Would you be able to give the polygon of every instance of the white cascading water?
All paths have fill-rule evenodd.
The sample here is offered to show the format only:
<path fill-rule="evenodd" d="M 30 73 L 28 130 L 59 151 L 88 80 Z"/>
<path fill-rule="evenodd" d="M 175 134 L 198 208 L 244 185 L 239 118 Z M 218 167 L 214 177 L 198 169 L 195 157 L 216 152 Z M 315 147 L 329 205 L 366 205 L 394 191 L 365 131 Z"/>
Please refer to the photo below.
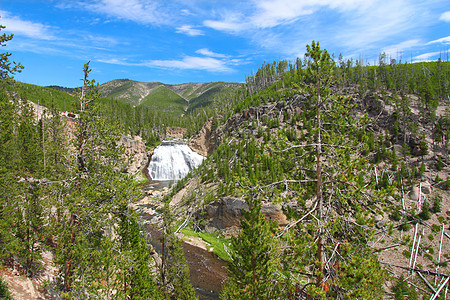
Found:
<path fill-rule="evenodd" d="M 148 167 L 148 172 L 152 179 L 153 180 L 179 180 L 185 177 L 188 173 L 190 171 L 200 165 L 205 158 L 190 149 L 186 144 L 171 142 L 164 142 L 155 149 Z"/>

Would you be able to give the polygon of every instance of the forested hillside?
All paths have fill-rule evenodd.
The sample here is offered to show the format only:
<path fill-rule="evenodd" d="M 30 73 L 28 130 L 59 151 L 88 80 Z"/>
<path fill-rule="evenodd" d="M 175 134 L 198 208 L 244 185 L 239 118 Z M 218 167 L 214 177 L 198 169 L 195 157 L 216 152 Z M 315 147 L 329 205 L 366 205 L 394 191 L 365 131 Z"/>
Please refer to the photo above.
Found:
<path fill-rule="evenodd" d="M 364 61 L 336 60 L 314 40 L 302 59 L 265 64 L 242 85 L 223 83 L 168 85 L 117 80 L 99 87 L 90 77 L 90 62 L 86 63 L 80 73 L 84 85 L 72 94 L 13 81 L 13 74 L 21 70 L 20 65 L 10 63 L 9 54 L 1 56 L 0 104 L 0 257 L 7 275 L 29 278 L 41 288 L 41 297 L 69 299 L 195 299 L 197 295 L 189 280 L 189 270 L 178 235 L 195 233 L 216 244 L 213 251 L 228 261 L 229 276 L 221 295 L 222 299 L 416 299 L 420 296 L 444 299 L 449 278 L 450 169 L 449 165 L 450 73 L 448 61 L 413 63 L 390 60 L 382 53 L 376 66 L 367 66 Z M 142 192 L 133 175 L 126 172 L 129 160 L 118 141 L 125 134 L 140 135 L 151 148 L 164 136 L 167 126 L 182 126 L 193 139 L 208 140 L 208 157 L 199 168 L 175 184 L 163 198 L 154 197 L 160 224 L 162 251 L 159 255 L 151 245 L 152 237 L 145 233 L 142 220 L 130 207 L 142 197 Z M 6 284 L 0 280 L 0 297 L 12 299 Z M 28 102 L 46 106 L 39 117 Z M 0 39 L 2 45 L 13 37 L 4 34 Z"/>
<path fill-rule="evenodd" d="M 295 64 L 284 61 L 263 66 L 255 75 L 248 77 L 245 94 L 224 117 L 209 124 L 216 142 L 216 148 L 203 165 L 186 183 L 179 182 L 172 193 L 182 190 L 184 205 L 177 211 L 182 217 L 184 211 L 198 211 L 190 226 L 195 229 L 235 236 L 231 239 L 229 281 L 223 292 L 223 299 L 287 299 L 302 299 L 307 296 L 347 299 L 403 298 L 414 299 L 418 295 L 438 294 L 448 281 L 449 237 L 446 228 L 450 219 L 449 132 L 450 72 L 448 62 L 415 63 L 388 62 L 382 54 L 378 66 L 364 66 L 362 62 L 333 61 L 328 53 L 313 42 L 303 61 L 299 59 Z M 235 211 L 238 206 L 249 209 L 240 214 Z M 237 226 L 241 229 L 236 237 Z"/>
<path fill-rule="evenodd" d="M 117 145 L 125 132 L 120 123 L 105 119 L 105 105 L 99 98 L 94 81 L 89 78 L 90 70 L 89 63 L 85 64 L 81 73 L 83 84 L 75 96 L 56 91 L 14 82 L 13 76 L 21 67 L 9 61 L 10 52 L 1 55 L 2 76 L 0 82 L 0 256 L 2 263 L 2 279 L 0 283 L 0 298 L 5 299 L 19 298 L 96 299 L 125 299 L 129 298 L 152 299 L 196 299 L 194 290 L 189 281 L 189 272 L 178 240 L 173 234 L 173 224 L 169 210 L 164 214 L 165 230 L 162 234 L 170 256 L 161 264 L 149 242 L 151 238 L 142 232 L 142 222 L 129 205 L 139 199 L 141 193 L 132 175 L 125 172 L 130 157 L 124 156 L 124 148 Z M 36 100 L 49 106 L 38 117 L 28 101 Z M 73 104 L 73 116 L 61 115 L 59 109 L 64 109 L 70 100 Z M 13 37 L 5 34 L 0 37 L 2 45 Z M 10 292 L 3 278 L 9 278 L 14 290 Z"/>

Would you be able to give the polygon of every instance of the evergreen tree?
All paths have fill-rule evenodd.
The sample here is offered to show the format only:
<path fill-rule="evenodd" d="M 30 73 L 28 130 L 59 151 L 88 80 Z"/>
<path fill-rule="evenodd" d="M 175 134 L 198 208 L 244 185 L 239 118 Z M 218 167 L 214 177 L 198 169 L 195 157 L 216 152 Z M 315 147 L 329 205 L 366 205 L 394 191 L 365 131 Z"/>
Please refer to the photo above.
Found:
<path fill-rule="evenodd" d="M 180 240 L 175 235 L 175 220 L 168 204 L 165 204 L 163 211 L 163 218 L 164 222 L 163 225 L 162 248 L 162 257 L 163 263 L 161 271 L 161 276 L 163 287 L 166 291 L 167 295 L 170 299 L 182 299 L 186 300 L 191 299 L 198 299 L 189 278 L 189 269 Z"/>
<path fill-rule="evenodd" d="M 122 272 L 117 277 L 118 281 L 116 287 L 120 294 L 125 298 L 129 297 L 132 299 L 163 299 L 163 293 L 157 286 L 153 272 L 151 268 L 154 263 L 150 254 L 150 250 L 139 225 L 137 221 L 137 217 L 128 209 L 124 203 L 121 208 L 119 228 L 120 242 L 120 249 L 117 255 L 121 258 L 116 260 L 117 266 Z"/>
<path fill-rule="evenodd" d="M 13 79 L 13 75 L 18 72 L 20 73 L 24 67 L 20 63 L 12 62 L 10 61 L 10 57 L 12 54 L 8 52 L 5 52 L 0 54 L 0 81 L 12 81 Z M 13 39 L 14 35 L 12 34 L 8 35 L 4 32 L 0 37 L 0 45 L 1 47 L 5 46 L 7 42 Z M 0 31 L 7 27 L 1 25 L 0 26 Z"/>
<path fill-rule="evenodd" d="M 36 273 L 39 269 L 38 261 L 41 257 L 41 251 L 39 243 L 43 241 L 43 210 L 39 198 L 41 196 L 40 189 L 36 183 L 32 183 L 28 185 L 28 191 L 24 190 L 23 193 L 23 201 L 18 203 L 18 208 L 16 212 L 15 234 L 18 240 L 18 245 L 19 245 L 17 254 L 28 275 L 31 276 Z"/>
<path fill-rule="evenodd" d="M 3 278 L 0 277 L 0 299 L 8 300 L 12 300 L 12 296 L 10 292 L 9 291 L 7 284 L 3 279 Z"/>
<path fill-rule="evenodd" d="M 110 294 L 109 286 L 117 281 L 114 265 L 119 266 L 113 253 L 118 250 L 119 244 L 111 242 L 115 235 L 114 224 L 119 223 L 119 217 L 123 210 L 123 203 L 127 204 L 137 199 L 138 193 L 129 175 L 121 171 L 125 169 L 124 149 L 116 146 L 120 136 L 118 129 L 97 116 L 98 107 L 95 102 L 97 96 L 95 81 L 89 79 L 89 62 L 83 67 L 84 75 L 83 80 L 84 84 L 79 94 L 80 103 L 79 114 L 76 124 L 74 144 L 77 158 L 72 161 L 70 179 L 62 189 L 62 194 L 55 203 L 58 212 L 55 216 L 53 231 L 56 240 L 55 255 L 55 260 L 61 272 L 61 278 L 62 288 L 65 292 L 64 297 L 92 297 L 103 298 Z"/>
<path fill-rule="evenodd" d="M 252 196 L 246 199 L 250 210 L 244 212 L 244 218 L 241 222 L 241 231 L 238 237 L 232 239 L 231 243 L 232 257 L 232 261 L 228 264 L 229 274 L 228 281 L 222 292 L 221 299 L 277 299 L 281 296 L 278 289 L 277 282 L 275 259 L 275 250 L 273 240 L 271 236 L 274 232 L 274 228 L 272 224 L 265 220 L 264 216 L 261 212 L 261 200 Z"/>
<path fill-rule="evenodd" d="M 337 297 L 350 296 L 354 297 L 375 298 L 381 295 L 383 282 L 387 275 L 366 245 L 371 236 L 371 231 L 367 226 L 367 212 L 363 208 L 366 203 L 364 192 L 365 180 L 359 175 L 366 174 L 369 167 L 368 160 L 360 155 L 363 151 L 365 142 L 358 137 L 363 136 L 368 121 L 368 117 L 353 118 L 355 106 L 351 104 L 348 98 L 330 93 L 333 82 L 333 62 L 326 50 L 322 50 L 318 43 L 313 42 L 311 46 L 307 46 L 306 61 L 307 84 L 304 88 L 310 92 L 311 98 L 309 102 L 310 108 L 305 110 L 309 117 L 314 120 L 314 125 L 309 132 L 306 143 L 313 147 L 304 147 L 308 152 L 304 160 L 297 162 L 306 170 L 299 173 L 306 183 L 298 195 L 299 207 L 303 207 L 306 199 L 313 199 L 313 205 L 295 213 L 295 218 L 304 220 L 296 226 L 297 237 L 287 234 L 285 240 L 295 239 L 295 249 L 286 252 L 287 259 L 293 259 L 291 266 L 297 264 L 305 266 L 316 276 L 316 287 L 308 286 L 307 289 L 311 295 Z M 358 284 L 354 280 L 361 273 L 361 278 L 365 278 L 364 283 Z M 351 223 L 350 218 L 357 219 L 356 223 Z"/>

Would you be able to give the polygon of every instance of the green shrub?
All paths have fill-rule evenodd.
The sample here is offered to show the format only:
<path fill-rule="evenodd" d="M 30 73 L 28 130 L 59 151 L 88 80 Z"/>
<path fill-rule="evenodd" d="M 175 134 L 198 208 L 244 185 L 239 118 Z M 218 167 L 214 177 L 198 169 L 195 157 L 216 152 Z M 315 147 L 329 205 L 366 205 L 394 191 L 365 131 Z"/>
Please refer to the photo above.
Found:
<path fill-rule="evenodd" d="M 394 221 L 399 221 L 401 220 L 401 216 L 400 213 L 399 208 L 396 208 L 392 213 L 390 216 L 390 218 Z"/>
<path fill-rule="evenodd" d="M 437 265 L 441 267 L 445 267 L 443 268 L 448 267 L 448 262 L 446 261 L 444 262 L 438 263 Z"/>
<path fill-rule="evenodd" d="M 409 231 L 411 229 L 411 225 L 410 224 L 405 222 L 406 223 L 404 223 L 399 226 L 399 230 L 404 231 Z"/>
<path fill-rule="evenodd" d="M 10 293 L 6 282 L 0 276 L 0 299 L 8 300 L 12 300 L 12 298 L 11 293 Z"/>
<path fill-rule="evenodd" d="M 436 163 L 436 169 L 439 171 L 443 170 L 444 165 L 442 161 L 442 159 L 439 155 Z"/>
<path fill-rule="evenodd" d="M 419 214 L 419 217 L 424 220 L 429 220 L 431 217 L 431 215 L 428 203 L 429 202 L 425 201 L 424 202 L 422 206 L 422 210 Z"/>
<path fill-rule="evenodd" d="M 424 162 L 422 162 L 419 169 L 419 174 L 421 178 L 424 174 L 426 169 Z"/>
<path fill-rule="evenodd" d="M 407 250 L 404 250 L 402 253 L 403 256 L 407 258 L 410 258 L 411 257 L 411 253 Z"/>

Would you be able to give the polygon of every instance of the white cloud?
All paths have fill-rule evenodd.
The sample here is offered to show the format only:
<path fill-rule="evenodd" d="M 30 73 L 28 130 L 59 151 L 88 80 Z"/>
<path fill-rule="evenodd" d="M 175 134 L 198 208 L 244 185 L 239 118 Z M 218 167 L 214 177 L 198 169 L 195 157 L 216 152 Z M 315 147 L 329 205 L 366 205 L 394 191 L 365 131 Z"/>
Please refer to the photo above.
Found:
<path fill-rule="evenodd" d="M 199 36 L 204 35 L 203 31 L 194 28 L 190 25 L 185 25 L 175 28 L 177 29 L 176 32 L 179 33 L 185 34 L 191 36 Z"/>
<path fill-rule="evenodd" d="M 339 32 L 336 42 L 341 43 L 347 47 L 364 49 L 368 47 L 373 47 L 383 41 L 392 39 L 401 33 L 406 32 L 414 28 L 420 27 L 421 22 L 426 22 L 427 18 L 422 15 L 419 19 L 420 13 L 420 8 L 413 5 L 409 5 L 402 0 L 389 1 L 382 4 L 374 1 L 343 15 L 345 17 L 346 23 L 338 28 Z"/>
<path fill-rule="evenodd" d="M 217 12 L 203 22 L 204 26 L 251 39 L 255 43 L 261 47 L 287 55 L 293 55 L 304 51 L 305 44 L 298 41 L 320 40 L 328 44 L 339 45 L 340 49 L 345 50 L 346 48 L 364 52 L 368 49 L 379 48 L 388 41 L 398 40 L 398 35 L 420 27 L 430 21 L 429 16 L 423 14 L 424 8 L 416 3 L 410 3 L 406 0 L 393 0 L 386 2 L 379 0 L 310 0 L 306 1 L 278 0 L 254 0 L 241 5 Z M 398 45 L 405 49 L 409 45 Z M 410 42 L 418 39 L 412 36 Z"/>
<path fill-rule="evenodd" d="M 430 53 L 426 53 L 413 57 L 413 58 L 415 62 L 430 61 L 430 58 L 437 55 L 441 53 L 442 52 L 428 52 Z"/>
<path fill-rule="evenodd" d="M 156 25 L 169 24 L 171 20 L 170 14 L 166 13 L 157 1 L 139 0 L 97 0 L 93 3 L 85 4 L 87 9 L 97 12 L 101 12 L 113 17 L 132 21 L 143 24 L 154 24 Z"/>
<path fill-rule="evenodd" d="M 244 3 L 239 3 L 239 6 L 233 11 L 227 10 L 221 12 L 220 20 L 207 20 L 203 22 L 205 26 L 218 30 L 236 32 L 258 28 L 272 28 L 284 24 L 292 23 L 302 16 L 310 15 L 325 7 L 342 11 L 364 7 L 373 0 L 315 0 L 303 1 L 281 0 L 253 0 L 249 6 L 243 7 Z"/>
<path fill-rule="evenodd" d="M 443 38 L 442 38 L 428 42 L 427 45 L 437 43 L 450 44 L 450 36 L 448 36 Z"/>
<path fill-rule="evenodd" d="M 231 22 L 223 21 L 206 20 L 203 24 L 206 26 L 216 30 L 223 31 L 241 31 L 242 29 L 240 24 L 235 23 Z"/>
<path fill-rule="evenodd" d="M 110 64 L 118 65 L 129 66 L 133 66 L 137 64 L 135 64 L 129 63 L 121 59 L 115 58 L 100 58 L 102 59 L 97 59 L 98 63 L 99 62 Z"/>
<path fill-rule="evenodd" d="M 226 73 L 234 71 L 229 65 L 237 65 L 239 60 L 233 59 L 227 60 L 223 60 L 210 57 L 185 56 L 184 58 L 177 60 L 150 60 L 134 63 L 125 61 L 125 60 L 116 58 L 104 59 L 97 60 L 104 63 L 121 65 L 128 66 L 143 66 L 153 68 L 169 69 L 192 70 L 202 70 L 212 72 Z"/>
<path fill-rule="evenodd" d="M 217 53 L 213 52 L 206 48 L 203 48 L 196 51 L 195 52 L 202 55 L 212 57 L 223 58 L 227 56 L 224 54 Z"/>
<path fill-rule="evenodd" d="M 25 20 L 20 19 L 19 17 L 10 15 L 7 11 L 0 11 L 2 25 L 6 26 L 5 31 L 13 33 L 17 36 L 21 36 L 21 35 L 37 39 L 49 40 L 54 39 L 53 35 L 50 27 L 43 24 Z"/>
<path fill-rule="evenodd" d="M 395 45 L 393 45 L 386 47 L 381 50 L 381 52 L 383 52 L 389 57 L 395 58 L 396 56 L 401 55 L 404 51 L 420 45 L 421 45 L 421 41 L 417 39 L 411 39 L 413 40 L 408 40 Z"/>
<path fill-rule="evenodd" d="M 207 57 L 201 57 L 187 56 L 180 60 L 152 60 L 145 63 L 146 65 L 150 66 L 166 68 L 185 69 L 193 69 L 213 71 L 221 72 L 225 71 L 229 72 L 231 70 L 224 61 L 213 58 Z"/>
<path fill-rule="evenodd" d="M 245 17 L 239 13 L 235 13 L 225 12 L 221 20 L 204 20 L 203 25 L 219 31 L 232 32 L 240 32 L 251 28 L 251 24 L 247 22 Z"/>
<path fill-rule="evenodd" d="M 445 22 L 449 22 L 450 24 L 450 11 L 447 11 L 443 13 L 442 14 L 439 19 L 440 20 L 444 21 Z"/>
<path fill-rule="evenodd" d="M 189 16 L 194 16 L 195 14 L 190 11 L 191 10 L 185 9 L 181 9 L 180 12 L 182 15 Z"/>
<path fill-rule="evenodd" d="M 273 27 L 283 23 L 292 21 L 299 17 L 299 16 L 312 14 L 314 11 L 309 3 L 312 2 L 295 1 L 279 0 L 274 1 L 255 1 L 257 13 L 250 17 L 251 22 L 255 27 L 264 28 Z"/>

